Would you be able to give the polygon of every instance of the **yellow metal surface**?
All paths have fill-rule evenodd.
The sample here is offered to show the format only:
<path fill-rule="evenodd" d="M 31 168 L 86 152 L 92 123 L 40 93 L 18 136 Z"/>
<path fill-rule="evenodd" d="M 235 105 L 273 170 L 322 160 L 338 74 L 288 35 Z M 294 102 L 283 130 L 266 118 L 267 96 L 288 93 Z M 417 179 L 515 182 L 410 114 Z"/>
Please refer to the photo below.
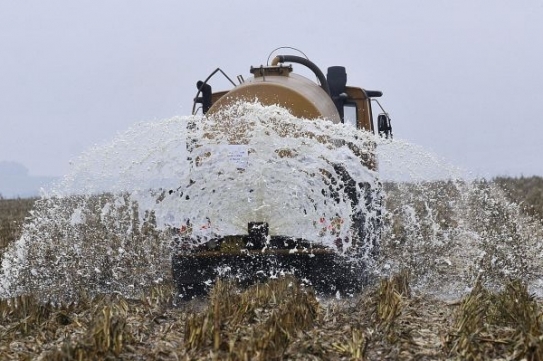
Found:
<path fill-rule="evenodd" d="M 242 84 L 227 92 L 222 91 L 214 93 L 212 98 L 213 104 L 208 113 L 209 114 L 219 113 L 221 109 L 225 109 L 239 101 L 245 101 L 250 102 L 257 101 L 264 105 L 278 105 L 289 110 L 294 116 L 307 119 L 323 118 L 336 123 L 341 123 L 341 119 L 336 107 L 329 95 L 316 83 L 302 76 L 292 73 L 290 67 L 269 67 L 251 68 L 254 77 L 248 79 Z M 362 88 L 346 86 L 345 90 L 349 103 L 356 103 L 357 128 L 373 132 L 373 127 L 370 100 Z M 370 169 L 376 170 L 377 166 L 374 151 L 369 152 L 356 149 L 352 149 L 360 158 L 362 163 Z M 245 144 L 246 140 L 243 133 L 238 132 L 227 137 L 231 144 Z M 229 135 L 230 129 L 220 129 L 220 122 L 217 129 L 209 131 L 222 132 Z M 279 150 L 281 157 L 295 156 L 284 150 Z"/>
<path fill-rule="evenodd" d="M 296 117 L 309 119 L 322 118 L 327 119 L 335 123 L 341 122 L 339 115 L 335 106 L 328 94 L 313 82 L 301 76 L 294 74 L 286 75 L 260 76 L 248 79 L 243 83 L 221 97 L 215 102 L 209 111 L 209 115 L 226 108 L 230 105 L 241 100 L 250 102 L 257 101 L 264 105 L 278 105 L 287 109 Z"/>
<path fill-rule="evenodd" d="M 349 101 L 352 101 L 356 103 L 357 111 L 357 116 L 358 128 L 363 129 L 367 131 L 373 131 L 372 117 L 371 113 L 370 100 L 366 95 L 364 91 L 360 88 L 347 86 L 345 89 L 345 93 L 349 96 Z"/>

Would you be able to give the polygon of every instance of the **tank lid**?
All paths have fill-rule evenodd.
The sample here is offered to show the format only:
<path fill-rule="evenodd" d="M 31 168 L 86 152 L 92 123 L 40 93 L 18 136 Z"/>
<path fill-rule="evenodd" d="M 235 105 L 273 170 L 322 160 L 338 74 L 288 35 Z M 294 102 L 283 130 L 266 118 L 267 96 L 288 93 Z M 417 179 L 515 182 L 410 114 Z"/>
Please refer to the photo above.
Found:
<path fill-rule="evenodd" d="M 255 67 L 251 66 L 250 70 L 251 74 L 253 74 L 255 78 L 259 77 L 272 76 L 288 76 L 292 71 L 292 65 L 284 66 L 285 65 L 271 66 L 265 66 L 261 65 L 260 67 Z"/>

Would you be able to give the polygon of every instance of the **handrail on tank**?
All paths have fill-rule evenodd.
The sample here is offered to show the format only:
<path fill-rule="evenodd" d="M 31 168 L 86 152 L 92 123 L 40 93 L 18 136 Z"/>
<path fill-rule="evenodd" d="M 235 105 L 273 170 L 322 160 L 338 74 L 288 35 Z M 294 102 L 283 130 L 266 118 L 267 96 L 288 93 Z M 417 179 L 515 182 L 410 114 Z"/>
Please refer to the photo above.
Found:
<path fill-rule="evenodd" d="M 193 103 L 192 114 L 195 115 L 196 109 L 197 100 L 203 88 L 207 83 L 216 73 L 220 71 L 226 79 L 227 78 L 235 88 L 236 85 L 232 80 L 222 69 L 218 68 L 217 68 L 203 81 L 201 85 L 198 89 L 198 91 L 195 97 L 194 98 Z"/>
<path fill-rule="evenodd" d="M 309 58 L 304 52 L 297 48 L 288 46 L 280 46 L 282 47 L 278 47 L 272 50 L 268 56 L 266 64 L 266 66 L 269 66 L 270 59 L 274 52 L 275 52 L 282 49 L 288 49 L 296 51 L 303 55 L 305 58 L 309 60 Z"/>
<path fill-rule="evenodd" d="M 371 102 L 372 101 L 376 102 L 381 109 L 383 113 L 384 113 L 389 117 L 390 117 L 388 113 L 382 106 L 378 100 L 374 98 L 371 98 Z"/>

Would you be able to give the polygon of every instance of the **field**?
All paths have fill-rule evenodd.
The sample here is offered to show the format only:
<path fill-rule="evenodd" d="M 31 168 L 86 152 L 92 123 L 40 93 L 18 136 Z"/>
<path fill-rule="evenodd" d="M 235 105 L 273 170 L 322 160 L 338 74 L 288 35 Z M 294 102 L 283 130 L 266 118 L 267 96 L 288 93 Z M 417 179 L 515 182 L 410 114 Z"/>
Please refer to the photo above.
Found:
<path fill-rule="evenodd" d="M 412 283 L 421 266 L 404 267 L 408 261 L 354 298 L 340 299 L 316 297 L 311 289 L 303 287 L 296 279 L 284 278 L 242 289 L 229 282 L 218 282 L 208 298 L 184 302 L 178 300 L 169 281 L 146 288 L 138 297 L 128 299 L 115 293 L 90 295 L 80 288 L 77 302 L 43 303 L 34 295 L 24 295 L 0 301 L 0 360 L 193 360 L 197 359 L 246 360 L 464 360 L 509 359 L 543 360 L 543 302 L 528 292 L 524 277 L 507 277 L 499 289 L 490 289 L 481 277 L 476 277 L 471 289 L 465 296 L 451 299 L 436 297 L 414 289 Z M 519 179 L 497 178 L 492 182 L 505 190 L 506 197 L 519 204 L 523 212 L 534 220 L 536 227 L 543 228 L 543 178 L 532 177 Z M 0 200 L 0 249 L 2 254 L 20 235 L 23 222 L 35 200 Z M 456 226 L 445 210 L 441 210 L 438 222 Z M 528 255 L 524 249 L 511 256 L 516 264 Z M 529 263 L 521 272 L 536 274 Z M 497 256 L 489 262 L 489 270 L 493 271 Z M 401 224 L 392 224 L 391 228 L 406 228 Z M 394 185 L 388 185 L 390 193 L 394 194 Z M 406 252 L 398 248 L 389 252 Z M 429 232 L 422 227 L 417 232 Z M 497 268 L 508 267 L 506 262 Z"/>

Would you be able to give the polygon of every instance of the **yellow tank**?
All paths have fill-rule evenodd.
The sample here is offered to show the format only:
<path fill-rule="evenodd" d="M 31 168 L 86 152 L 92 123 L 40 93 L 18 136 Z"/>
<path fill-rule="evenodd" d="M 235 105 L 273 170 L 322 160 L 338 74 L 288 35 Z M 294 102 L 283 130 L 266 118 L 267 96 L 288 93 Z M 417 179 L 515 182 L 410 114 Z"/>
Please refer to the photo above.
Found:
<path fill-rule="evenodd" d="M 295 117 L 309 119 L 326 119 L 335 123 L 344 123 L 368 131 L 374 132 L 371 104 L 371 99 L 382 95 L 381 91 L 370 91 L 357 87 L 347 86 L 347 75 L 344 67 L 336 66 L 328 68 L 327 76 L 313 63 L 305 58 L 288 55 L 279 55 L 272 60 L 271 65 L 251 67 L 251 77 L 244 79 L 238 75 L 239 84 L 235 83 L 218 68 L 206 79 L 197 83 L 198 93 L 194 100 L 193 114 L 197 112 L 199 103 L 203 113 L 221 116 L 221 111 L 239 102 L 252 102 L 257 101 L 263 105 L 277 105 L 286 109 Z M 173 256 L 172 261 L 173 276 L 181 295 L 186 298 L 206 292 L 211 281 L 221 274 L 218 269 L 242 270 L 249 275 L 261 273 L 262 268 L 274 269 L 279 266 L 293 271 L 294 275 L 307 280 L 320 292 L 355 292 L 366 282 L 360 278 L 362 264 L 357 268 L 343 262 L 343 258 L 332 248 L 287 235 L 270 234 L 267 221 L 256 219 L 247 225 L 247 234 L 237 235 L 223 235 L 191 250 L 187 246 L 195 243 L 189 236 L 177 236 L 176 243 L 188 245 Z M 365 214 L 355 211 L 354 205 L 351 216 L 352 224 L 357 226 L 355 238 L 366 245 L 356 244 L 352 246 L 367 253 L 377 252 L 378 234 L 363 234 L 364 224 L 372 223 L 372 227 L 377 228 L 380 223 L 380 211 L 378 207 Z M 352 204 L 380 205 L 380 199 L 370 199 L 377 192 L 368 184 L 357 184 L 341 164 L 332 164 L 339 178 L 333 181 L 342 182 Z M 233 85 L 232 90 L 213 92 L 208 82 L 212 76 L 220 71 Z M 372 149 L 357 155 L 361 164 L 372 170 L 376 168 Z M 293 72 L 293 67 L 283 63 L 292 63 L 307 67 L 317 78 L 316 82 Z M 380 121 L 379 131 L 391 136 L 390 119 L 386 113 L 386 121 Z M 235 133 L 230 144 L 243 144 L 243 134 Z M 360 188 L 369 190 L 364 196 L 360 196 Z M 192 226 L 187 224 L 184 230 Z"/>
<path fill-rule="evenodd" d="M 251 102 L 256 100 L 265 105 L 278 105 L 289 110 L 296 117 L 309 119 L 322 118 L 330 120 L 336 123 L 340 123 L 341 119 L 337 109 L 330 96 L 319 86 L 305 77 L 291 73 L 292 67 L 272 67 L 270 68 L 252 68 L 254 76 L 247 80 L 219 98 L 213 104 L 208 113 L 213 113 L 228 107 L 233 103 L 240 101 L 246 101 Z"/>
<path fill-rule="evenodd" d="M 380 105 L 375 98 L 382 96 L 382 92 L 347 85 L 347 76 L 345 68 L 341 66 L 329 67 L 326 77 L 315 64 L 305 58 L 289 55 L 280 55 L 274 58 L 270 66 L 251 67 L 252 77 L 245 80 L 239 76 L 240 84 L 236 85 L 219 67 L 205 80 L 197 83 L 198 90 L 193 109 L 195 114 L 197 104 L 202 104 L 202 110 L 204 114 L 208 112 L 215 113 L 238 101 L 252 101 L 257 100 L 264 105 L 278 105 L 287 109 L 295 116 L 308 119 L 322 118 L 327 119 L 335 123 L 348 123 L 360 129 L 374 132 L 371 100 L 375 100 L 383 112 L 379 118 L 379 133 L 387 137 L 392 136 L 389 116 Z M 213 92 L 207 80 L 220 71 L 234 86 L 230 91 Z M 293 67 L 282 65 L 286 62 L 300 64 L 310 69 L 316 75 L 317 83 L 293 72 Z"/>

